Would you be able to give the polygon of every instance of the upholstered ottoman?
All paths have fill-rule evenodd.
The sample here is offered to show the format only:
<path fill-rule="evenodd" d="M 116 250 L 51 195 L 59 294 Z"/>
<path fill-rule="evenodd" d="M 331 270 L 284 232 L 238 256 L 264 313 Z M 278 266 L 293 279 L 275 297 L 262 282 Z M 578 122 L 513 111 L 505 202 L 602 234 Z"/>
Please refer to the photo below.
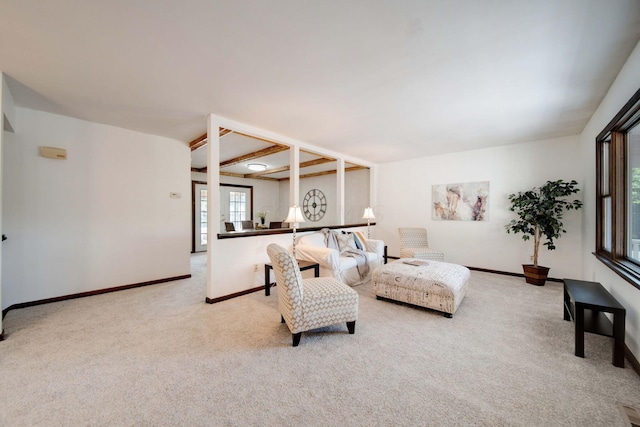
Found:
<path fill-rule="evenodd" d="M 455 264 L 429 260 L 429 261 L 412 258 L 405 258 L 390 263 L 377 268 L 373 274 L 373 288 L 377 299 L 387 299 L 424 307 L 443 312 L 446 317 L 451 318 L 457 309 L 465 295 L 467 284 L 471 273 L 466 267 Z M 425 265 L 412 265 L 407 263 L 423 264 Z"/>

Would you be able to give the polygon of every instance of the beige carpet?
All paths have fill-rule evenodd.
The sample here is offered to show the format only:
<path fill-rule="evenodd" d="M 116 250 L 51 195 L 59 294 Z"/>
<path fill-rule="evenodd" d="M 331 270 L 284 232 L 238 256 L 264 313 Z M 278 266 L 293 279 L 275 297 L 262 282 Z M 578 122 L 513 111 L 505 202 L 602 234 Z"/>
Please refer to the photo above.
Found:
<path fill-rule="evenodd" d="M 6 340 L 0 343 L 0 424 L 15 426 L 79 425 L 300 426 L 384 425 L 447 426 L 472 425 L 501 426 L 625 426 L 618 403 L 640 407 L 640 379 L 631 368 L 612 367 L 610 339 L 588 334 L 585 341 L 586 359 L 573 356 L 573 323 L 562 321 L 562 287 L 556 282 L 540 288 L 525 284 L 521 279 L 473 271 L 468 293 L 452 320 L 432 312 L 374 299 L 370 284 L 356 287 L 360 295 L 360 313 L 355 335 L 348 335 L 345 324 L 303 335 L 300 347 L 291 348 L 291 338 L 277 311 L 277 286 L 269 298 L 260 292 L 212 305 L 205 304 L 203 256 L 195 256 L 193 279 L 12 311 L 4 318 Z"/>

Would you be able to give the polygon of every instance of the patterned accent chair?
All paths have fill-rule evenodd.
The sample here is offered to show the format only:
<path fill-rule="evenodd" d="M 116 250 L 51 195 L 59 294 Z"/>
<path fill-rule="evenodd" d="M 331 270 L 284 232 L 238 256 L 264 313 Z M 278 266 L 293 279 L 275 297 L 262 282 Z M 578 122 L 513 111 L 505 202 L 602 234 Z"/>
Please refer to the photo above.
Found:
<path fill-rule="evenodd" d="M 429 248 L 427 232 L 425 228 L 399 228 L 400 240 L 400 258 L 409 258 L 428 259 L 438 261 L 444 261 L 444 254 Z"/>
<path fill-rule="evenodd" d="M 276 244 L 270 244 L 267 248 L 267 252 L 272 263 L 278 289 L 278 302 L 281 315 L 281 322 L 286 323 L 292 334 L 293 346 L 298 346 L 302 332 L 339 323 L 346 322 L 349 334 L 355 334 L 355 325 L 358 314 L 358 296 L 357 292 L 337 279 L 326 277 L 302 279 L 298 264 L 291 253 L 284 248 Z"/>

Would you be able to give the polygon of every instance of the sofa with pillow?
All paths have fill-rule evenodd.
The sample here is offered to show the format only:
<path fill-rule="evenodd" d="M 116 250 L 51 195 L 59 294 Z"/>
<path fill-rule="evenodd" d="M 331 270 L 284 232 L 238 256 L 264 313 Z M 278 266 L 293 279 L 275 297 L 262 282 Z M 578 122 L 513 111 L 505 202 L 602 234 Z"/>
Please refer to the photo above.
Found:
<path fill-rule="evenodd" d="M 379 266 L 383 264 L 384 258 L 384 244 L 383 240 L 366 239 L 362 233 L 323 229 L 319 232 L 310 233 L 299 237 L 296 244 L 296 258 L 300 260 L 316 262 L 320 264 L 320 276 L 333 277 L 351 286 L 369 281 L 372 273 Z"/>

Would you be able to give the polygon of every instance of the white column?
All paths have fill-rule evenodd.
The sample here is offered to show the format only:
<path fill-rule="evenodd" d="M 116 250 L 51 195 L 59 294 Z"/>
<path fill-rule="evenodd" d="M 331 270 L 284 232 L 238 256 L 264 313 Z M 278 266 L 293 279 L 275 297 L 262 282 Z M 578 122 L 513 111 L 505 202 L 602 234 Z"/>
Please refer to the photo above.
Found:
<path fill-rule="evenodd" d="M 370 198 L 369 205 L 373 210 L 374 214 L 377 218 L 374 220 L 377 224 L 383 217 L 384 213 L 382 207 L 377 205 L 377 181 L 378 177 L 377 170 L 377 166 L 371 166 L 369 170 L 369 174 L 370 192 L 369 190 Z M 373 238 L 376 238 L 376 233 L 372 234 Z M 375 227 L 373 229 L 375 232 Z"/>
<path fill-rule="evenodd" d="M 207 300 L 214 299 L 214 285 L 217 281 L 215 263 L 215 255 L 219 246 L 217 236 L 220 229 L 220 194 L 219 190 L 220 178 L 219 172 L 220 156 L 219 124 L 215 116 L 209 115 L 207 119 L 207 224 L 207 268 L 206 291 Z"/>
<path fill-rule="evenodd" d="M 336 169 L 336 221 L 337 225 L 345 225 L 345 162 L 343 158 L 337 158 Z"/>
<path fill-rule="evenodd" d="M 291 146 L 290 151 L 290 185 L 289 206 L 296 205 L 300 206 L 299 175 L 300 151 L 298 146 Z"/>
<path fill-rule="evenodd" d="M 369 206 L 372 207 L 377 218 L 377 207 L 378 209 L 377 200 L 377 181 L 378 177 L 377 170 L 377 166 L 371 166 L 369 169 L 369 180 L 370 188 L 369 193 L 370 195 Z"/>

